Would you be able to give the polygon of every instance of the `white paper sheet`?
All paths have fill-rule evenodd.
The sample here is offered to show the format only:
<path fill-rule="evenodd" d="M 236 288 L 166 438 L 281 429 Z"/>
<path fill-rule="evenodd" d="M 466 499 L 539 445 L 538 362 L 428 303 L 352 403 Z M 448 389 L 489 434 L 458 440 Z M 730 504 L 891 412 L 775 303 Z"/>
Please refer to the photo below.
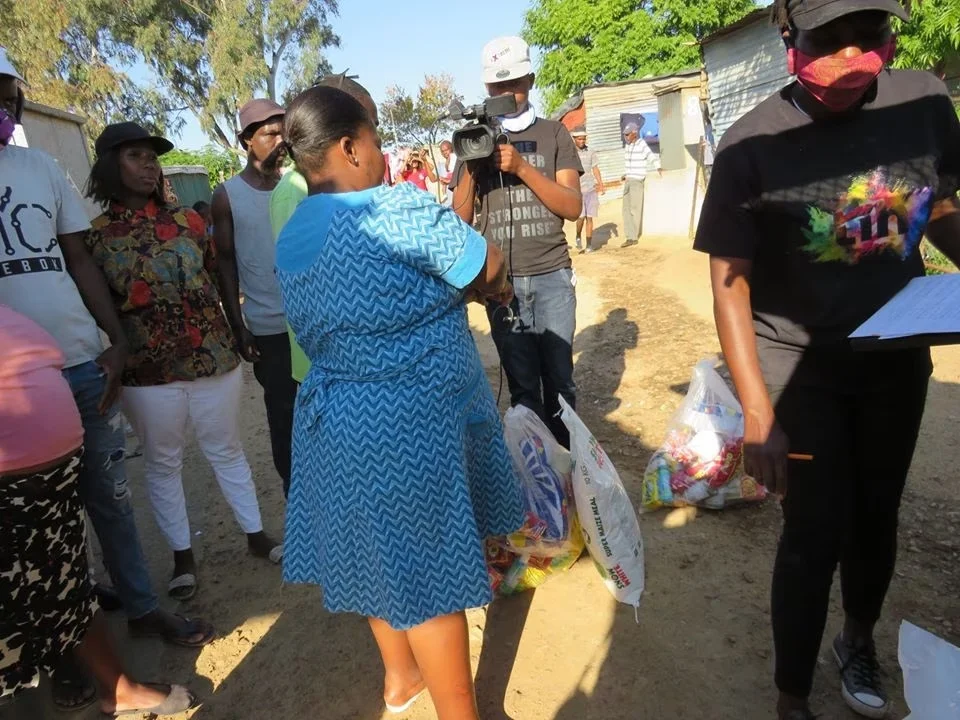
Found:
<path fill-rule="evenodd" d="M 944 275 L 915 278 L 893 298 L 850 335 L 851 339 L 877 338 L 881 340 L 902 338 L 921 335 L 960 333 L 960 274 L 946 274 Z"/>

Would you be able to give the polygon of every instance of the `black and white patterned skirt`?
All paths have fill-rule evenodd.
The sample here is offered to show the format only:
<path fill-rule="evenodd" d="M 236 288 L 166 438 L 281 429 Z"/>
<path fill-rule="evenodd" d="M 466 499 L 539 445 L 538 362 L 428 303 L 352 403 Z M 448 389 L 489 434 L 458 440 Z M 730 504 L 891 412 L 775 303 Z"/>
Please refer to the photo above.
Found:
<path fill-rule="evenodd" d="M 10 695 L 24 688 L 35 686 L 41 672 L 49 673 L 59 657 L 74 648 L 83 638 L 97 610 L 88 571 L 85 514 L 76 489 L 83 451 L 79 452 L 55 468 L 24 476 L 0 476 L 0 697 Z"/>

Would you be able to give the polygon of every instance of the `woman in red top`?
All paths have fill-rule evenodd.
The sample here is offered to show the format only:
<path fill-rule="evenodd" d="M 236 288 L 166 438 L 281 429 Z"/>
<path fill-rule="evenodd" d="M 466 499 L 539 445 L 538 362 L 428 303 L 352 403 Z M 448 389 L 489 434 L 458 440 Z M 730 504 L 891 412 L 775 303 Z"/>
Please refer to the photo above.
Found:
<path fill-rule="evenodd" d="M 399 182 L 409 182 L 413 184 L 421 190 L 427 191 L 427 179 L 434 183 L 438 181 L 437 176 L 432 164 L 428 158 L 425 151 L 412 152 L 408 157 L 402 170 L 399 177 Z"/>
<path fill-rule="evenodd" d="M 156 520 L 174 553 L 174 573 L 168 589 L 172 598 L 189 599 L 196 593 L 197 574 L 182 482 L 182 462 L 187 418 L 191 420 L 198 441 L 254 555 L 279 563 L 283 549 L 264 533 L 251 470 L 240 443 L 238 421 L 243 379 L 233 337 L 221 310 L 214 253 L 203 219 L 193 209 L 168 206 L 162 194 L 163 178 L 157 156 L 173 148 L 168 140 L 152 136 L 139 125 L 130 122 L 108 126 L 96 141 L 97 160 L 91 172 L 87 195 L 105 206 L 106 212 L 93 221 L 86 243 L 107 279 L 131 350 L 123 377 L 123 409 L 143 444 L 146 480 Z"/>

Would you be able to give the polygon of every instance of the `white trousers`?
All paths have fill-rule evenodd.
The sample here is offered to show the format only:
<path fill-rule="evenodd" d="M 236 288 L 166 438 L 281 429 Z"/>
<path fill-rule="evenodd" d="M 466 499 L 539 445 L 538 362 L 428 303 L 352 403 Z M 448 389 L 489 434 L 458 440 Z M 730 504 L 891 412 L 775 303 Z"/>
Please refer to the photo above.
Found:
<path fill-rule="evenodd" d="M 199 446 L 212 466 L 218 483 L 240 526 L 246 534 L 262 531 L 262 522 L 251 471 L 239 438 L 238 421 L 242 388 L 242 371 L 239 367 L 221 376 L 148 387 L 124 387 L 122 394 L 123 411 L 133 426 L 143 446 L 146 482 L 155 518 L 171 549 L 181 551 L 191 548 L 191 535 L 182 480 L 183 452 L 186 440 L 185 433 L 188 416 L 192 422 Z"/>

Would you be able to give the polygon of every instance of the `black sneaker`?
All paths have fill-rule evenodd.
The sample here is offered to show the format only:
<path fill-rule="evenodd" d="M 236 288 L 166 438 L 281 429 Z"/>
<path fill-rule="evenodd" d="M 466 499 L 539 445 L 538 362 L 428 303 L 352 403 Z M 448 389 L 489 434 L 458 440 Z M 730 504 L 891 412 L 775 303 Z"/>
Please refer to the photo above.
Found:
<path fill-rule="evenodd" d="M 627 248 L 638 245 L 638 240 L 626 240 L 625 242 L 621 244 L 620 248 Z"/>
<path fill-rule="evenodd" d="M 841 634 L 833 642 L 833 653 L 841 674 L 842 694 L 845 701 L 853 711 L 867 718 L 885 718 L 890 708 L 890 701 L 881 686 L 880 675 L 880 668 L 875 649 L 869 646 L 855 646 L 845 641 Z"/>

